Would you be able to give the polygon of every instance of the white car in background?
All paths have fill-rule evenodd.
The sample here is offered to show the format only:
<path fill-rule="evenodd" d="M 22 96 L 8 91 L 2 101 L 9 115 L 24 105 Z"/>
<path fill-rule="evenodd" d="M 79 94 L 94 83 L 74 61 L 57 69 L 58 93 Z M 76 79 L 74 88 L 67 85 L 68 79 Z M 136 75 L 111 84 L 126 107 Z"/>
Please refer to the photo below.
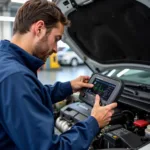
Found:
<path fill-rule="evenodd" d="M 58 61 L 60 65 L 65 65 L 78 66 L 79 64 L 83 64 L 84 63 L 82 59 L 81 61 L 81 58 L 70 48 L 65 48 L 63 49 L 59 51 L 58 51 L 57 55 L 58 57 Z"/>

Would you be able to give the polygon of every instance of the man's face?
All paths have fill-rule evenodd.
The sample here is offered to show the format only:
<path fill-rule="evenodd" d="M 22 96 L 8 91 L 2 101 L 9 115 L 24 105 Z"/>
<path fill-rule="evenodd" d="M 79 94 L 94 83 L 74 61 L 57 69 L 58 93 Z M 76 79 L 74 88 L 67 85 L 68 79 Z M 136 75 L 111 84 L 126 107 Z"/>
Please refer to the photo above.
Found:
<path fill-rule="evenodd" d="M 47 58 L 53 53 L 56 53 L 57 51 L 57 43 L 61 38 L 64 31 L 64 26 L 60 23 L 58 23 L 57 27 L 52 29 L 50 33 L 48 34 L 44 33 L 46 34 L 38 41 L 36 43 L 33 49 L 33 56 L 35 56 L 42 60 L 42 61 L 46 62 Z"/>

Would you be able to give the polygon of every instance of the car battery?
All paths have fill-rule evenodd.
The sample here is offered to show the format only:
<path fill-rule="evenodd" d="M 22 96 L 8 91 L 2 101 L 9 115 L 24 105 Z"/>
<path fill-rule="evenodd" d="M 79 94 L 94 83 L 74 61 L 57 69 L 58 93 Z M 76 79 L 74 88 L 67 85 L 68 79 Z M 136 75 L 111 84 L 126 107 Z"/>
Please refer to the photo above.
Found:
<path fill-rule="evenodd" d="M 106 140 L 115 147 L 122 146 L 120 147 L 127 148 L 135 148 L 141 146 L 143 144 L 140 136 L 137 135 L 128 130 L 127 130 L 124 128 L 119 128 L 121 129 L 114 130 L 110 132 L 104 134 L 104 139 Z"/>
<path fill-rule="evenodd" d="M 114 147 L 118 148 L 122 145 L 122 141 L 121 141 L 120 137 L 119 137 L 111 132 L 107 132 L 109 133 L 105 133 L 104 136 L 104 140 L 106 140 L 108 145 L 110 145 L 107 147 L 113 148 Z"/>

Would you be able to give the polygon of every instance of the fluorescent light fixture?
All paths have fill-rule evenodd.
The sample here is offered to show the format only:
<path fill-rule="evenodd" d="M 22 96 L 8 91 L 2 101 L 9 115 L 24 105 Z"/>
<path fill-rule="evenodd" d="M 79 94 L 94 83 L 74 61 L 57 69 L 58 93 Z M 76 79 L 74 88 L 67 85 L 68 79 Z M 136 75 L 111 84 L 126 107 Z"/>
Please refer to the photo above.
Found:
<path fill-rule="evenodd" d="M 114 69 L 106 76 L 111 77 L 116 71 L 116 69 Z"/>
<path fill-rule="evenodd" d="M 1 21 L 14 22 L 15 18 L 15 17 L 2 16 L 0 16 L 0 21 Z"/>
<path fill-rule="evenodd" d="M 131 69 L 125 69 L 123 70 L 117 74 L 117 77 L 120 77 L 129 71 Z"/>
<path fill-rule="evenodd" d="M 26 2 L 28 0 L 11 0 L 11 2 L 17 3 L 21 3 L 22 4 Z M 53 0 L 49 0 L 47 1 L 51 1 Z"/>
<path fill-rule="evenodd" d="M 22 4 L 26 2 L 28 0 L 11 0 L 11 2 L 18 3 L 22 3 Z"/>

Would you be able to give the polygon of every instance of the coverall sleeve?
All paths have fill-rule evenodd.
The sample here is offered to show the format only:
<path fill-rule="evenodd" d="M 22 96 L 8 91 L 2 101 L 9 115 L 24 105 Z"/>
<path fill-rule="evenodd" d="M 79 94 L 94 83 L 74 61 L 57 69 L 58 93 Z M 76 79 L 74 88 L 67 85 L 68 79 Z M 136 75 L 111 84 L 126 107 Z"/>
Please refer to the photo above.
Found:
<path fill-rule="evenodd" d="M 51 100 L 53 104 L 63 100 L 68 96 L 70 96 L 72 93 L 72 88 L 70 82 L 66 82 L 62 83 L 61 82 L 57 82 L 53 85 L 46 85 L 44 86 L 46 93 L 48 93 L 51 98 Z"/>
<path fill-rule="evenodd" d="M 64 133 L 59 136 L 54 134 L 54 121 L 53 114 L 52 110 L 48 109 L 42 102 L 42 96 L 39 88 L 34 81 L 29 75 L 26 75 L 19 73 L 10 76 L 1 83 L 1 91 L 2 95 L 0 95 L 0 114 L 2 122 L 2 125 L 9 136 L 16 145 L 17 148 L 21 150 L 88 150 L 88 148 L 93 139 L 99 130 L 98 124 L 94 117 L 90 116 L 89 118 L 82 122 L 77 123 L 72 129 Z"/>

